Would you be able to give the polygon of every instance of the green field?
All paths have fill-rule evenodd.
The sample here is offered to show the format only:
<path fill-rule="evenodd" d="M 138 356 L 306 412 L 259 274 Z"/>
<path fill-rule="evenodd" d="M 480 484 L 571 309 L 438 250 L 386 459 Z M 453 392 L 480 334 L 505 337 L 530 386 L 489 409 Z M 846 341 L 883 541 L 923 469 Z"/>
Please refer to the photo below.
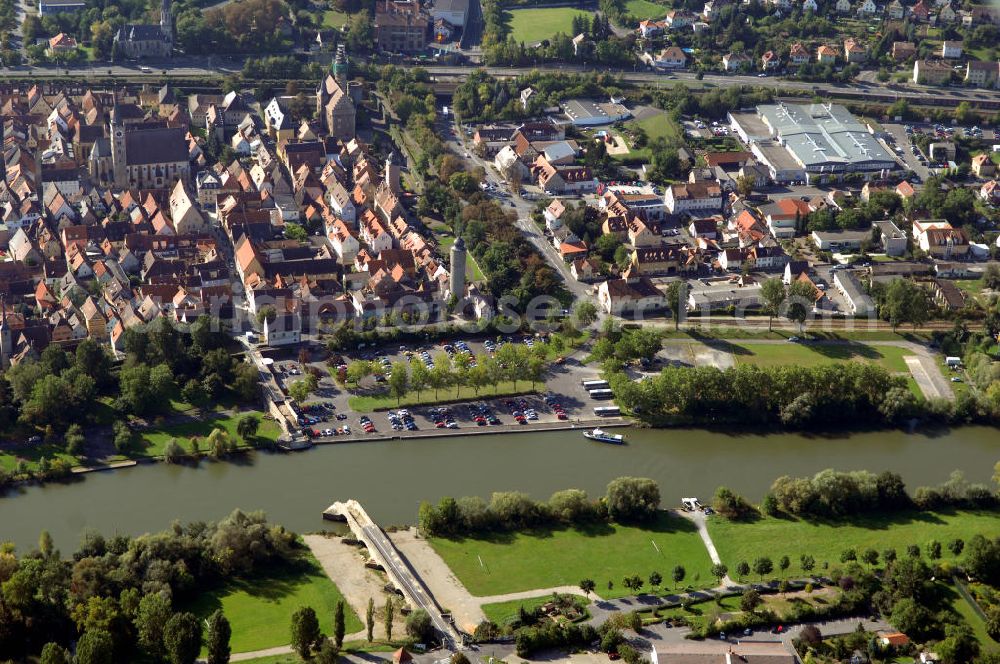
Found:
<path fill-rule="evenodd" d="M 249 580 L 236 580 L 204 593 L 187 608 L 203 619 L 221 607 L 232 625 L 231 647 L 233 652 L 245 652 L 286 645 L 290 642 L 290 623 L 292 614 L 300 607 L 309 606 L 314 609 L 319 619 L 321 630 L 328 635 L 332 634 L 332 625 L 335 606 L 342 596 L 335 584 L 329 579 L 313 556 L 307 553 L 299 564 L 267 576 L 262 576 Z M 349 607 L 345 605 L 345 632 L 351 634 L 362 629 L 362 623 Z"/>
<path fill-rule="evenodd" d="M 472 595 L 483 596 L 562 586 L 577 586 L 582 579 L 589 578 L 596 582 L 596 591 L 601 597 L 614 598 L 633 594 L 621 584 L 623 577 L 637 574 L 646 580 L 652 571 L 658 571 L 668 580 L 675 565 L 682 564 L 688 572 L 684 583 L 699 587 L 715 586 L 715 579 L 710 575 L 711 562 L 694 525 L 681 517 L 664 512 L 655 523 L 642 527 L 613 524 L 600 524 L 587 529 L 542 530 L 525 533 L 501 533 L 479 539 L 469 538 L 456 540 L 435 538 L 429 541 Z M 665 589 L 672 589 L 672 582 L 664 581 Z M 610 580 L 614 585 L 611 590 L 606 586 Z"/>
<path fill-rule="evenodd" d="M 669 118 L 666 114 L 661 112 L 651 116 L 635 122 L 635 124 L 643 129 L 646 133 L 649 140 L 661 137 L 665 138 L 669 141 L 680 141 L 682 138 L 682 131 L 679 125 Z"/>
<path fill-rule="evenodd" d="M 782 555 L 788 555 L 792 562 L 789 575 L 800 575 L 799 559 L 804 553 L 814 556 L 818 570 L 822 570 L 823 563 L 838 564 L 842 551 L 853 547 L 858 553 L 871 547 L 880 553 L 889 548 L 895 549 L 898 555 L 905 555 L 907 545 L 916 544 L 922 548 L 933 539 L 941 542 L 943 560 L 954 560 L 946 545 L 952 539 L 961 538 L 967 541 L 975 534 L 996 533 L 998 511 L 957 511 L 952 512 L 905 512 L 881 515 L 864 515 L 841 521 L 807 521 L 791 518 L 776 518 L 766 517 L 754 522 L 732 522 L 717 516 L 709 519 L 708 528 L 722 560 L 732 572 L 740 561 L 752 562 L 758 557 L 767 556 L 776 562 Z"/>
<path fill-rule="evenodd" d="M 178 424 L 145 430 L 142 434 L 142 451 L 132 456 L 160 456 L 169 439 L 176 438 L 185 449 L 189 449 L 189 439 L 193 437 L 204 437 L 217 427 L 224 430 L 237 442 L 242 443 L 236 431 L 238 421 L 245 413 L 240 412 L 217 417 L 193 420 Z M 280 433 L 280 428 L 274 420 L 264 419 L 258 411 L 257 415 L 261 417 L 257 438 L 273 442 L 277 439 Z"/>
<path fill-rule="evenodd" d="M 351 15 L 337 10 L 325 10 L 322 15 L 322 27 L 327 28 L 341 29 L 350 18 Z"/>
<path fill-rule="evenodd" d="M 573 16 L 580 15 L 587 19 L 589 24 L 592 16 L 572 8 L 558 8 L 520 9 L 505 11 L 504 16 L 511 34 L 516 41 L 529 44 L 549 39 L 559 32 L 571 36 Z"/>
<path fill-rule="evenodd" d="M 499 383 L 496 387 L 491 385 L 480 389 L 478 395 L 472 387 L 461 387 L 457 390 L 451 387 L 441 389 L 436 397 L 434 389 L 424 389 L 420 393 L 410 391 L 399 400 L 384 392 L 372 394 L 349 396 L 349 405 L 352 410 L 359 413 L 413 406 L 444 404 L 449 402 L 468 401 L 499 396 L 511 396 L 532 393 L 531 384 L 527 381 L 522 380 L 515 383 L 508 381 Z"/>
<path fill-rule="evenodd" d="M 909 373 L 903 356 L 913 355 L 907 349 L 891 346 L 874 347 L 860 343 L 823 345 L 790 343 L 778 344 L 731 343 L 724 348 L 732 352 L 738 364 L 752 364 L 758 366 L 777 366 L 782 365 L 815 366 L 825 363 L 851 361 L 873 362 L 893 372 Z"/>
<path fill-rule="evenodd" d="M 551 601 L 553 596 L 549 594 L 534 598 L 487 604 L 482 605 L 482 611 L 488 619 L 499 625 L 503 625 L 511 622 L 517 617 L 522 606 L 529 612 Z M 586 606 L 590 604 L 590 600 L 583 597 L 575 597 L 577 606 Z"/>
<path fill-rule="evenodd" d="M 653 19 L 657 19 L 665 16 L 668 8 L 663 5 L 652 2 L 648 0 L 626 0 L 625 7 L 626 12 L 632 15 L 639 21 Z"/>
<path fill-rule="evenodd" d="M 994 640 L 987 634 L 985 622 L 966 599 L 962 597 L 958 590 L 953 585 L 945 588 L 945 601 L 950 611 L 958 616 L 969 625 L 984 651 L 993 653 L 1000 652 L 1000 643 Z"/>
<path fill-rule="evenodd" d="M 60 458 L 67 460 L 74 466 L 79 464 L 78 458 L 65 452 L 61 444 L 50 445 L 45 443 L 37 445 L 27 445 L 19 446 L 14 449 L 0 451 L 0 469 L 10 472 L 14 470 L 19 462 L 23 460 L 30 471 L 37 470 L 39 461 L 44 457 L 51 461 Z"/>

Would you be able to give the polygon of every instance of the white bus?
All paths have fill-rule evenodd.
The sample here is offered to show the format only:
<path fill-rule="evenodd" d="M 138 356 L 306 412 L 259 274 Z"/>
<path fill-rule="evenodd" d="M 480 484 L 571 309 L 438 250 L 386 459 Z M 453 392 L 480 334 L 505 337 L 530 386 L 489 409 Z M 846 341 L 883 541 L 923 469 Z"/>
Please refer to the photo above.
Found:
<path fill-rule="evenodd" d="M 613 394 L 612 390 L 608 389 L 596 389 L 588 391 L 592 399 L 604 400 L 613 398 Z"/>
<path fill-rule="evenodd" d="M 600 406 L 594 408 L 594 413 L 596 416 L 603 417 L 620 416 L 621 414 L 620 408 L 616 406 Z"/>
<path fill-rule="evenodd" d="M 586 390 L 607 389 L 609 388 L 609 383 L 605 380 L 586 380 L 582 381 L 582 385 Z"/>

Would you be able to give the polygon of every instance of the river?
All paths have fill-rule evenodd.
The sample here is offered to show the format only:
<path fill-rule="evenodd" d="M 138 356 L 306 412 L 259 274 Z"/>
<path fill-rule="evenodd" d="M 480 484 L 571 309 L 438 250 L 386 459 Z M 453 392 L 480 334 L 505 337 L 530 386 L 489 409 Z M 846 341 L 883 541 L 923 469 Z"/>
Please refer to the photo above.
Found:
<path fill-rule="evenodd" d="M 601 496 L 608 481 L 620 475 L 649 476 L 660 484 L 664 505 L 676 505 L 683 496 L 709 497 L 722 483 L 758 501 L 774 478 L 784 474 L 804 476 L 825 468 L 891 470 L 901 473 L 911 491 L 920 485 L 941 483 L 953 469 L 963 470 L 970 481 L 987 482 L 1000 455 L 1000 436 L 995 428 L 965 427 L 930 435 L 895 431 L 811 436 L 778 433 L 762 434 L 721 433 L 702 430 L 626 430 L 628 446 L 614 446 L 584 440 L 578 431 L 468 436 L 327 445 L 294 454 L 259 454 L 228 462 L 203 461 L 197 468 L 158 464 L 90 474 L 75 483 L 21 487 L 0 498 L 0 540 L 14 541 L 22 552 L 35 546 L 41 529 L 48 529 L 64 553 L 74 550 L 84 529 L 134 535 L 167 528 L 172 520 L 215 520 L 235 509 L 264 510 L 272 521 L 300 532 L 324 528 L 321 511 L 338 499 L 358 498 L 381 525 L 414 523 L 419 500 L 477 494 L 487 498 L 495 490 L 522 490 L 537 498 L 547 498 L 553 491 L 569 487 L 585 489 L 592 496 Z"/>

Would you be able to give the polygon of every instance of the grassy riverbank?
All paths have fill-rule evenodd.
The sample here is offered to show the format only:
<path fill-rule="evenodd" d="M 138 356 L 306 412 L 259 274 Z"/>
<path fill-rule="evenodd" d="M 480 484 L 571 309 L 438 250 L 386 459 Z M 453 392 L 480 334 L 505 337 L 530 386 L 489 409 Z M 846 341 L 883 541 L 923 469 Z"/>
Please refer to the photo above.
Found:
<path fill-rule="evenodd" d="M 709 518 L 708 528 L 722 560 L 732 572 L 740 561 L 752 562 L 756 558 L 766 556 L 775 561 L 785 554 L 791 559 L 790 577 L 803 573 L 799 566 L 800 555 L 807 554 L 815 558 L 817 571 L 822 571 L 824 563 L 839 564 L 841 552 L 852 547 L 858 554 L 871 547 L 880 553 L 892 547 L 901 556 L 905 555 L 907 546 L 913 544 L 920 546 L 922 551 L 928 542 L 936 540 L 942 544 L 942 558 L 947 561 L 956 559 L 947 548 L 947 543 L 956 538 L 967 541 L 975 534 L 996 533 L 999 511 L 907 512 L 861 515 L 843 520 L 806 520 L 767 517 L 751 522 L 732 522 L 718 516 Z"/>
<path fill-rule="evenodd" d="M 622 578 L 638 574 L 648 584 L 648 577 L 655 570 L 668 580 L 672 569 L 679 564 L 686 568 L 685 584 L 706 588 L 716 584 L 710 573 L 711 562 L 694 525 L 685 519 L 665 512 L 654 523 L 642 526 L 626 526 L 618 524 L 601 524 L 579 529 L 544 529 L 520 533 L 497 533 L 479 538 L 449 539 L 433 538 L 429 541 L 472 595 L 484 596 L 561 586 L 577 586 L 582 579 L 589 578 L 596 582 L 596 592 L 603 597 L 614 598 L 635 594 L 622 585 Z M 666 579 L 664 586 L 669 589 L 673 583 Z"/>
<path fill-rule="evenodd" d="M 152 427 L 141 432 L 141 444 L 135 453 L 128 456 L 133 457 L 144 457 L 161 456 L 166 445 L 171 439 L 176 439 L 186 450 L 190 450 L 190 439 L 206 437 L 213 429 L 223 429 L 235 441 L 243 443 L 237 432 L 238 421 L 246 414 L 254 414 L 260 418 L 260 424 L 256 437 L 262 441 L 275 442 L 281 433 L 279 425 L 272 419 L 263 419 L 263 413 L 252 411 L 226 413 L 216 416 L 210 414 L 203 418 L 193 418 L 186 421 L 160 427 Z"/>
<path fill-rule="evenodd" d="M 299 564 L 254 579 L 233 581 L 204 593 L 185 609 L 192 611 L 200 618 L 205 618 L 220 607 L 231 623 L 232 631 L 231 646 L 233 652 L 248 652 L 289 644 L 291 615 L 301 606 L 310 606 L 315 610 L 322 630 L 325 634 L 332 634 L 333 615 L 337 602 L 343 599 L 341 592 L 327 576 L 312 554 L 305 554 Z M 362 622 L 345 603 L 345 630 L 349 635 L 363 629 Z"/>

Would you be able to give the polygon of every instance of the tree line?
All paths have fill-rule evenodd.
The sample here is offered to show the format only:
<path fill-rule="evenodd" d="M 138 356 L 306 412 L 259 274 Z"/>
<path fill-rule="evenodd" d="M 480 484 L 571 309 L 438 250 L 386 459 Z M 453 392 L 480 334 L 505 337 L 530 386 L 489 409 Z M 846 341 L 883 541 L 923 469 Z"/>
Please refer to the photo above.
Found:
<path fill-rule="evenodd" d="M 621 371 L 605 371 L 618 404 L 633 413 L 638 419 L 658 426 L 713 423 L 768 425 L 780 424 L 790 428 L 838 427 L 849 421 L 853 427 L 863 423 L 898 422 L 918 413 L 918 400 L 906 387 L 904 380 L 875 365 L 866 363 L 846 363 L 837 365 L 760 367 L 749 365 L 739 365 L 723 370 L 712 367 L 666 367 L 658 374 L 636 383 Z"/>
<path fill-rule="evenodd" d="M 757 508 L 727 487 L 718 487 L 711 505 L 721 515 L 732 520 L 751 519 L 763 514 L 770 516 L 788 515 L 813 518 L 844 518 L 863 513 L 905 510 L 934 510 L 946 508 L 983 509 L 993 508 L 1000 504 L 1000 462 L 998 462 L 994 479 L 999 487 L 993 488 L 985 484 L 968 482 L 961 471 L 953 471 L 948 480 L 937 486 L 920 486 L 910 496 L 901 475 L 890 471 L 875 473 L 865 470 L 847 471 L 823 470 L 810 477 L 781 476 L 775 480 Z"/>
<path fill-rule="evenodd" d="M 518 492 L 495 492 L 488 503 L 480 497 L 473 496 L 458 498 L 444 497 L 435 505 L 425 501 L 419 507 L 418 526 L 426 536 L 451 537 L 495 531 L 508 531 L 565 525 L 576 526 L 602 521 L 629 522 L 647 522 L 655 518 L 660 505 L 659 487 L 653 480 L 646 478 L 621 477 L 609 482 L 605 495 L 597 500 L 591 500 L 583 490 L 569 489 L 556 492 L 546 501 L 534 501 L 526 494 Z"/>
<path fill-rule="evenodd" d="M 18 556 L 11 545 L 0 547 L 0 652 L 15 659 L 41 655 L 43 664 L 69 664 L 68 647 L 76 642 L 76 664 L 107 664 L 111 662 L 142 661 L 193 664 L 205 643 L 211 664 L 228 662 L 230 627 L 220 611 L 209 617 L 205 631 L 201 620 L 181 608 L 204 591 L 232 579 L 250 579 L 278 565 L 301 565 L 301 545 L 294 534 L 267 522 L 262 513 L 244 513 L 238 510 L 217 523 L 175 524 L 169 531 L 132 538 L 120 534 L 110 538 L 88 532 L 71 558 L 63 560 L 48 534 L 43 532 L 37 549 Z"/>

